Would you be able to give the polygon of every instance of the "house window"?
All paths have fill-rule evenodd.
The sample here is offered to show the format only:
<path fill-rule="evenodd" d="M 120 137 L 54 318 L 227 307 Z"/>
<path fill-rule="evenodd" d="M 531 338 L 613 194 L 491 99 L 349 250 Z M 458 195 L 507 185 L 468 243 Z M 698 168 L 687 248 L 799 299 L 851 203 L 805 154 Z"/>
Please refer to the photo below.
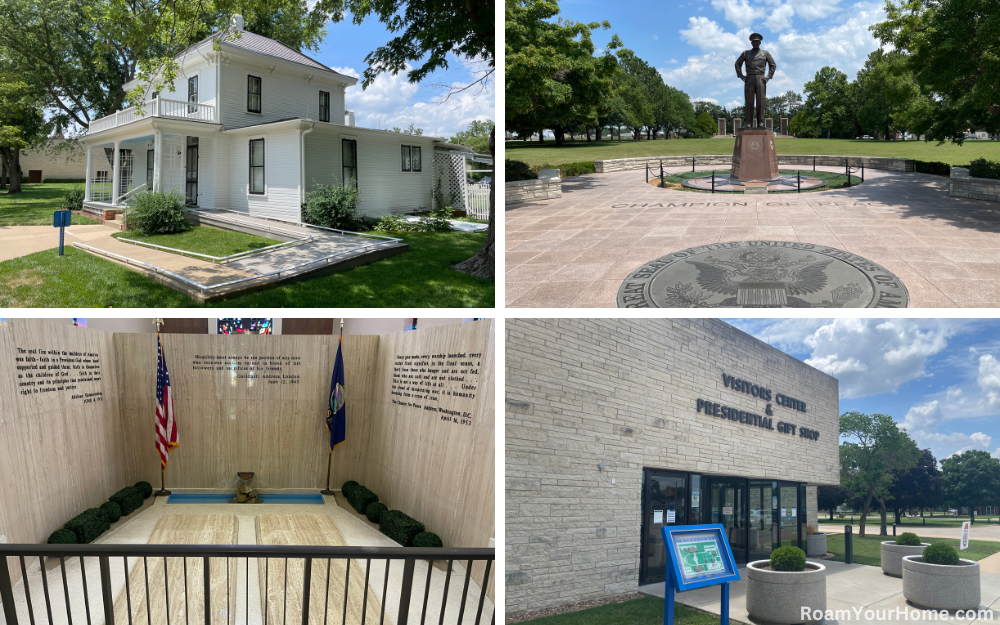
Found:
<path fill-rule="evenodd" d="M 150 99 L 154 100 L 158 98 L 160 92 L 158 91 L 153 91 Z"/>
<path fill-rule="evenodd" d="M 402 171 L 407 172 L 421 172 L 421 148 L 418 146 L 407 146 L 405 145 L 401 147 L 401 163 Z"/>
<path fill-rule="evenodd" d="M 346 185 L 349 180 L 355 188 L 358 188 L 357 173 L 357 148 L 355 140 L 345 139 L 342 142 L 342 171 L 343 175 L 342 179 Z"/>
<path fill-rule="evenodd" d="M 249 194 L 264 194 L 265 190 L 264 163 L 264 138 L 250 140 L 249 144 L 250 148 L 250 169 Z"/>
<path fill-rule="evenodd" d="M 147 150 L 146 169 L 146 188 L 149 192 L 153 190 L 153 177 L 155 157 L 154 150 L 151 149 Z"/>
<path fill-rule="evenodd" d="M 319 93 L 319 120 L 322 122 L 330 122 L 330 96 L 329 92 L 321 91 Z"/>
<path fill-rule="evenodd" d="M 188 79 L 188 102 L 198 103 L 198 76 L 194 76 Z M 190 104 L 188 108 L 190 114 L 198 111 L 198 107 Z"/>
<path fill-rule="evenodd" d="M 248 76 L 248 80 L 247 111 L 254 113 L 261 113 L 261 78 L 254 76 Z"/>

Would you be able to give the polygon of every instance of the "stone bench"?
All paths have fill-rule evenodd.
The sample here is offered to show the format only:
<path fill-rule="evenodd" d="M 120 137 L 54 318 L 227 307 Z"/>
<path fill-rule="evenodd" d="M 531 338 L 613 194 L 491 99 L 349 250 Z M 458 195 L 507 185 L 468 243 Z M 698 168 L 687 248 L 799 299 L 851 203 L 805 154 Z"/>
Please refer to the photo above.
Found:
<path fill-rule="evenodd" d="M 538 179 L 509 182 L 505 182 L 505 205 L 559 198 L 562 194 L 561 187 L 561 180 L 558 169 L 546 169 L 539 172 Z"/>

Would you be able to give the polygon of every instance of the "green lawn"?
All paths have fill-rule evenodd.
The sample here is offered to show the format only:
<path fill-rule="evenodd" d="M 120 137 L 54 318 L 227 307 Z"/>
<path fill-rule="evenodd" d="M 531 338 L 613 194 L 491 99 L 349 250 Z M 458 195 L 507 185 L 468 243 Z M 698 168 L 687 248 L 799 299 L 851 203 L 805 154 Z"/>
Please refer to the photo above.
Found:
<path fill-rule="evenodd" d="M 852 539 L 853 559 L 854 563 L 881 567 L 880 542 L 888 540 L 895 540 L 892 536 L 886 537 L 868 534 L 863 538 L 855 534 Z M 977 561 L 1000 551 L 1000 542 L 976 540 L 969 540 L 968 549 L 959 552 L 962 558 Z M 827 534 L 827 550 L 835 555 L 832 559 L 839 562 L 845 562 L 844 534 Z M 946 543 L 958 550 L 960 543 L 959 538 L 951 539 L 941 538 L 921 537 L 921 541 L 927 543 Z M 879 531 L 876 526 L 874 533 Z"/>
<path fill-rule="evenodd" d="M 526 162 L 532 166 L 547 164 L 556 165 L 576 162 L 652 156 L 733 154 L 734 139 L 660 139 L 651 141 L 594 141 L 576 140 L 558 148 L 551 139 L 544 143 L 515 141 L 505 141 L 505 157 Z M 903 141 L 885 141 L 834 139 L 797 139 L 776 137 L 775 144 L 778 154 L 806 154 L 890 157 L 943 162 L 953 165 L 964 165 L 979 157 L 1000 161 L 1000 142 L 984 140 L 968 140 L 961 146 L 946 143 L 939 146 L 935 142 Z"/>
<path fill-rule="evenodd" d="M 209 303 L 210 307 L 495 307 L 494 283 L 477 279 L 451 270 L 449 265 L 470 257 L 481 248 L 486 239 L 486 233 L 395 233 L 411 246 L 408 252 L 350 270 L 296 282 Z M 0 308 L 33 307 L 206 307 L 128 268 L 67 246 L 65 256 L 59 257 L 53 249 L 0 263 Z"/>
<path fill-rule="evenodd" d="M 34 184 L 22 183 L 22 193 L 12 195 L 4 191 L 0 191 L 0 226 L 33 225 L 51 225 L 53 221 L 53 212 L 57 210 L 65 194 L 76 187 L 83 187 L 83 183 L 48 183 Z M 101 222 L 79 215 L 72 215 L 72 225 L 97 224 Z"/>
<path fill-rule="evenodd" d="M 523 622 L 535 625 L 604 625 L 612 623 L 616 625 L 662 625 L 664 616 L 664 600 L 647 596 L 619 603 L 612 603 L 583 610 L 544 617 Z M 675 625 L 718 625 L 719 616 L 705 613 L 675 602 Z"/>
<path fill-rule="evenodd" d="M 908 527 L 908 528 L 925 526 L 946 527 L 961 527 L 962 522 L 968 520 L 968 517 L 953 517 L 937 516 L 933 517 L 925 516 L 923 520 L 919 517 L 903 517 L 898 527 Z M 827 517 L 820 517 L 820 524 L 836 525 L 841 526 L 849 524 L 857 525 L 860 521 L 860 515 L 848 515 L 843 518 L 836 518 L 832 521 Z M 982 515 L 976 517 L 976 524 L 998 524 L 998 516 L 991 516 Z M 866 529 L 874 524 L 878 527 L 881 518 L 877 515 L 869 515 L 866 525 Z M 890 513 L 887 517 L 887 525 L 892 526 L 893 518 Z"/>
<path fill-rule="evenodd" d="M 280 241 L 247 234 L 204 226 L 196 226 L 186 232 L 161 235 L 143 235 L 134 231 L 114 233 L 113 237 L 139 241 L 186 251 L 219 257 L 223 257 L 280 243 Z"/>

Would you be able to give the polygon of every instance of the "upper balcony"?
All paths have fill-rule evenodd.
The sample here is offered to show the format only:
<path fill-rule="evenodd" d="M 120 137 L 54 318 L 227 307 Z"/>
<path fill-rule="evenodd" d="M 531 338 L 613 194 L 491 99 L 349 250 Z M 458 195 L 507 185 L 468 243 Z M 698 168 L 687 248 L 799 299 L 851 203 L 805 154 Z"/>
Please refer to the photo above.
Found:
<path fill-rule="evenodd" d="M 216 109 L 213 105 L 164 99 L 159 97 L 145 102 L 139 107 L 132 107 L 90 122 L 88 134 L 92 134 L 121 126 L 145 118 L 155 117 L 214 123 L 217 123 Z"/>

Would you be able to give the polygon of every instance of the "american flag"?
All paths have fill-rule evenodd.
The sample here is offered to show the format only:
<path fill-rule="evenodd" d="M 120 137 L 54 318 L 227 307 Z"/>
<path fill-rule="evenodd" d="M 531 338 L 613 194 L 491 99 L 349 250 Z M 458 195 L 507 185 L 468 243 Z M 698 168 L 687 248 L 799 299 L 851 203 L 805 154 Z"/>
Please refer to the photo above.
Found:
<path fill-rule="evenodd" d="M 156 448 L 161 460 L 161 471 L 166 469 L 169 451 L 178 445 L 177 429 L 174 414 L 172 397 L 169 376 L 159 334 L 158 336 L 157 385 L 156 389 L 157 405 L 155 412 L 156 420 L 156 433 L 155 438 Z"/>

